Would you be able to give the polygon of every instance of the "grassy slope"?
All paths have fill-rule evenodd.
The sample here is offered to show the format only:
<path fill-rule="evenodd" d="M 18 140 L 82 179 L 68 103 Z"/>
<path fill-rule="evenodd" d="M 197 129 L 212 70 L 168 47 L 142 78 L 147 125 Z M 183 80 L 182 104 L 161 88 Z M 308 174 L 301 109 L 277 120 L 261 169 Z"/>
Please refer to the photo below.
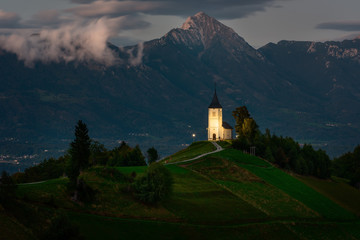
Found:
<path fill-rule="evenodd" d="M 123 191 L 125 184 L 102 178 L 97 173 L 96 168 L 83 174 L 86 181 L 99 191 L 98 198 L 93 204 L 83 205 L 73 204 L 66 195 L 66 179 L 57 179 L 31 185 L 20 185 L 18 189 L 18 196 L 30 200 L 35 206 L 48 208 L 54 205 L 59 209 L 66 209 L 72 220 L 79 225 L 81 232 L 89 239 L 117 239 L 124 238 L 149 239 L 149 236 L 154 236 L 158 239 L 187 239 L 191 238 L 206 239 L 231 239 L 235 238 L 268 239 L 284 238 L 289 239 L 320 239 L 347 238 L 360 239 L 360 224 L 356 222 L 345 223 L 327 222 L 318 217 L 317 213 L 336 221 L 353 218 L 349 213 L 330 200 L 300 181 L 276 168 L 263 160 L 229 149 L 206 157 L 198 161 L 185 164 L 181 166 L 171 165 L 167 166 L 174 176 L 174 193 L 172 197 L 157 207 L 146 206 L 134 200 L 131 195 Z M 124 173 L 129 174 L 133 171 L 140 175 L 145 171 L 144 167 L 117 168 Z M 189 150 L 187 154 L 194 155 L 199 154 L 199 150 L 204 151 L 205 144 Z M 180 152 L 178 160 L 182 157 Z"/>
<path fill-rule="evenodd" d="M 216 226 L 198 225 L 178 223 L 160 222 L 142 220 L 120 219 L 74 213 L 69 214 L 74 221 L 83 223 L 80 227 L 81 232 L 83 232 L 86 239 L 107 239 L 111 240 L 124 239 L 155 239 L 159 240 L 166 239 L 219 239 L 223 240 L 244 239 L 274 239 L 284 238 L 282 239 L 298 239 L 296 235 L 288 228 L 287 224 L 276 223 L 260 224 L 235 225 L 227 226 Z"/>
<path fill-rule="evenodd" d="M 0 239 L 21 239 L 26 240 L 35 239 L 32 235 L 31 231 L 22 225 L 15 219 L 11 217 L 9 217 L 1 208 L 1 204 L 0 207 Z"/>
<path fill-rule="evenodd" d="M 322 194 L 326 196 L 343 207 L 355 213 L 360 217 L 360 191 L 350 186 L 342 181 L 338 181 L 335 179 L 331 181 L 329 180 L 323 180 L 311 177 L 298 176 L 296 177 L 309 186 L 313 188 Z"/>
<path fill-rule="evenodd" d="M 221 155 L 237 164 L 239 166 L 246 169 L 273 186 L 281 190 L 290 196 L 305 204 L 308 207 L 317 212 L 322 216 L 327 218 L 347 220 L 354 219 L 354 215 L 344 209 L 326 197 L 292 176 L 277 168 L 273 167 L 268 163 L 260 159 L 235 150 L 230 149 L 219 153 Z M 250 161 L 252 157 L 255 161 Z"/>
<path fill-rule="evenodd" d="M 188 222 L 197 223 L 208 223 L 213 224 L 236 223 L 252 221 L 266 217 L 266 215 L 261 211 L 255 208 L 235 195 L 229 192 L 187 169 L 182 168 L 178 166 L 173 165 L 166 167 L 174 174 L 174 193 L 170 200 L 164 203 L 165 207 L 175 214 Z"/>
<path fill-rule="evenodd" d="M 205 141 L 200 141 L 198 142 L 192 143 L 189 147 L 178 152 L 162 160 L 162 161 L 166 162 L 176 162 L 184 160 L 191 159 L 200 155 L 204 153 L 210 152 L 216 150 L 216 148 L 211 142 Z"/>
<path fill-rule="evenodd" d="M 189 164 L 187 167 L 196 171 L 208 177 L 218 184 L 228 189 L 241 198 L 256 208 L 261 210 L 271 217 L 276 218 L 286 217 L 307 218 L 311 218 L 318 217 L 318 214 L 314 211 L 310 209 L 303 204 L 277 188 L 267 183 L 247 170 L 228 160 L 223 159 L 219 157 L 209 157 L 204 161 L 200 161 L 193 164 Z"/>

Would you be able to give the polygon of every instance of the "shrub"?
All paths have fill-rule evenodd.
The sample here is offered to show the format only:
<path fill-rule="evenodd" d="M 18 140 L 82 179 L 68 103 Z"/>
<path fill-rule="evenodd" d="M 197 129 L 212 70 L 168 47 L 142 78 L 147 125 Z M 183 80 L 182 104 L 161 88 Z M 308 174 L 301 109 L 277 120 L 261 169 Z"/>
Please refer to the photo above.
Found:
<path fill-rule="evenodd" d="M 144 176 L 136 179 L 133 186 L 135 193 L 135 197 L 141 201 L 145 203 L 151 204 L 155 204 L 167 198 L 171 195 L 172 191 L 172 187 L 173 181 L 172 176 L 170 172 L 166 167 L 159 163 L 154 163 L 149 166 Z"/>
<path fill-rule="evenodd" d="M 115 168 L 105 167 L 100 170 L 98 174 L 102 177 L 106 179 L 108 179 L 119 182 L 129 182 L 131 181 L 131 177 L 128 176 L 116 169 Z"/>

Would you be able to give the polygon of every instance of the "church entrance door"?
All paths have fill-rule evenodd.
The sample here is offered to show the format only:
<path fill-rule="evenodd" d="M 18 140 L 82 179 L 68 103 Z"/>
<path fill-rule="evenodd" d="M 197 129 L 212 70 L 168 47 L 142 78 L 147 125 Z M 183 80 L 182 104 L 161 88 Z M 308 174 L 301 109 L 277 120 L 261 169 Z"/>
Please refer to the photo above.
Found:
<path fill-rule="evenodd" d="M 216 134 L 214 132 L 213 136 L 213 140 L 216 140 Z"/>

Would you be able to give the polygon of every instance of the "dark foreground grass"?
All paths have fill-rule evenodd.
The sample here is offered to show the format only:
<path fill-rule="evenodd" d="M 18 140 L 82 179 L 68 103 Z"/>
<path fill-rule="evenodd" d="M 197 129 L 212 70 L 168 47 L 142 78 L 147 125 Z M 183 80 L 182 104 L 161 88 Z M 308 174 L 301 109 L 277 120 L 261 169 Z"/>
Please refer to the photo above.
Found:
<path fill-rule="evenodd" d="M 112 218 L 71 212 L 69 215 L 73 222 L 78 225 L 81 233 L 87 240 L 98 239 L 109 240 L 130 239 L 145 240 L 154 239 L 160 240 L 167 239 L 205 239 L 210 240 L 217 239 L 221 240 L 246 239 L 307 239 L 311 240 L 336 239 L 360 239 L 359 233 L 360 223 L 345 223 L 341 224 L 337 223 L 297 222 L 290 221 L 288 222 L 270 222 L 250 224 L 222 226 L 214 226 L 187 224 L 131 219 Z"/>
<path fill-rule="evenodd" d="M 207 141 L 200 141 L 198 142 L 192 143 L 189 147 L 178 152 L 162 160 L 164 162 L 176 162 L 184 160 L 191 159 L 205 153 L 210 152 L 216 150 L 216 148 L 211 142 Z"/>
<path fill-rule="evenodd" d="M 224 226 L 226 227 L 187 224 L 138 220 L 132 219 L 133 220 L 102 217 L 101 216 L 87 215 L 76 213 L 70 213 L 72 221 L 78 225 L 82 234 L 89 240 L 96 239 L 112 240 L 127 239 L 135 239 L 139 240 L 144 239 L 155 239 L 159 240 L 166 239 L 220 239 L 224 240 L 243 239 L 297 239 L 296 235 L 291 232 L 284 224 L 268 224 L 236 226 Z"/>
<path fill-rule="evenodd" d="M 288 228 L 299 237 L 302 239 L 320 239 L 324 240 L 343 239 L 360 239 L 360 223 L 328 223 L 324 224 L 308 223 L 296 223 L 287 225 Z"/>
<path fill-rule="evenodd" d="M 32 235 L 32 234 L 29 229 L 27 229 L 16 220 L 13 218 L 7 215 L 0 205 L 0 239 L 9 240 L 13 239 L 32 240 L 36 238 Z"/>

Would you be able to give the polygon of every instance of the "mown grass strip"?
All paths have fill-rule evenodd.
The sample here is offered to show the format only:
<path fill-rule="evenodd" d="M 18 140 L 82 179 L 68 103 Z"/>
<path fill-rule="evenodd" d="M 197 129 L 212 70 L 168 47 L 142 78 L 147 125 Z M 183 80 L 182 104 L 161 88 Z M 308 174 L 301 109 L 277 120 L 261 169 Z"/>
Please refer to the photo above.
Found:
<path fill-rule="evenodd" d="M 235 160 L 240 166 L 250 171 L 270 184 L 278 188 L 303 203 L 307 206 L 320 214 L 324 217 L 328 218 L 333 219 L 345 220 L 354 219 L 355 216 L 335 203 L 329 199 L 300 181 L 279 169 L 275 168 L 264 168 L 248 164 L 244 164 Z"/>

